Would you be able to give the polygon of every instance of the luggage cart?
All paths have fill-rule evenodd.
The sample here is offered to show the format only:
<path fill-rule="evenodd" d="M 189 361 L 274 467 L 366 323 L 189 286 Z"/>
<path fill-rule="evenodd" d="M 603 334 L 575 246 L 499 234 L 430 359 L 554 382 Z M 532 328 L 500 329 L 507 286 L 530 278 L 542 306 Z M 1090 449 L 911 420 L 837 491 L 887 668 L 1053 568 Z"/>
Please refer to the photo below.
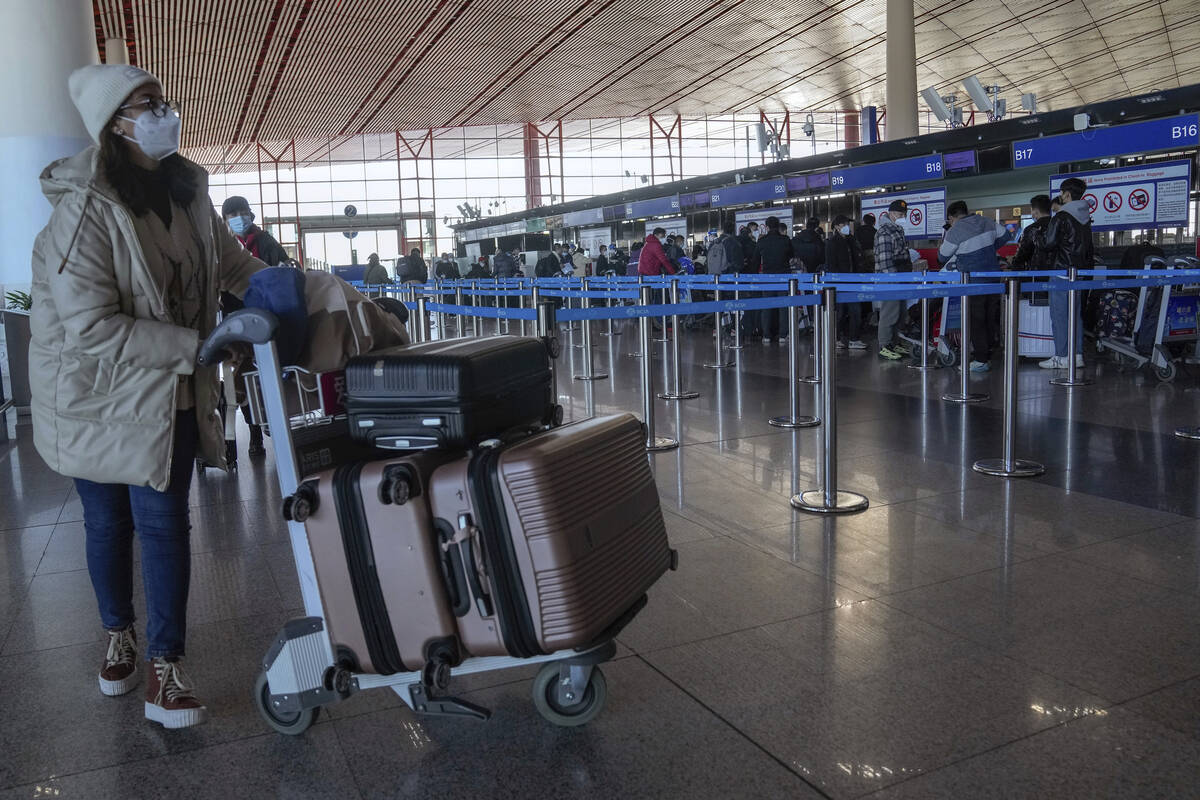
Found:
<path fill-rule="evenodd" d="M 1131 365 L 1135 368 L 1149 365 L 1158 380 L 1165 383 L 1173 381 L 1177 373 L 1176 363 L 1184 358 L 1173 354 L 1171 345 L 1182 345 L 1200 341 L 1200 327 L 1197 320 L 1197 313 L 1200 309 L 1200 285 L 1175 286 L 1168 284 L 1162 287 L 1157 310 L 1157 322 L 1150 354 L 1139 352 L 1137 344 L 1137 335 L 1142 326 L 1153 287 L 1142 286 L 1139 291 L 1137 310 L 1131 336 L 1096 338 L 1097 352 L 1109 351 L 1118 363 Z M 1150 256 L 1145 261 L 1146 270 L 1187 269 L 1200 265 L 1200 261 L 1190 257 L 1175 257 L 1169 265 L 1162 257 Z M 1195 362 L 1194 354 L 1190 361 Z"/>
<path fill-rule="evenodd" d="M 273 314 L 250 308 L 226 317 L 205 341 L 198 360 L 206 365 L 219 360 L 227 346 L 238 341 L 252 344 L 258 370 L 245 376 L 252 419 L 270 435 L 288 528 L 306 616 L 286 622 L 265 656 L 253 692 L 253 701 L 266 722 L 279 733 L 298 736 L 311 726 L 322 708 L 366 689 L 391 688 L 409 708 L 417 713 L 488 719 L 488 710 L 446 694 L 451 677 L 543 663 L 533 683 L 533 703 L 541 715 L 555 725 L 570 727 L 585 724 L 600 713 L 607 699 L 607 683 L 598 665 L 616 655 L 615 640 L 606 637 L 594 646 L 527 658 L 499 657 L 467 658 L 455 667 L 443 662 L 420 671 L 384 675 L 358 672 L 352 659 L 332 641 L 326 626 L 314 563 L 303 521 L 311 510 L 299 486 L 306 475 L 363 454 L 345 449 L 366 447 L 352 440 L 341 400 L 345 377 L 340 372 L 315 374 L 296 367 L 281 368 L 273 338 L 278 323 Z"/>
<path fill-rule="evenodd" d="M 961 297 L 951 296 L 943 299 L 940 312 L 931 321 L 931 327 L 934 339 L 934 347 L 939 363 L 944 367 L 952 367 L 958 362 L 961 339 Z"/>
<path fill-rule="evenodd" d="M 221 363 L 220 393 L 217 410 L 223 421 L 226 462 L 229 472 L 237 471 L 238 457 L 236 443 L 237 412 L 239 407 L 237 403 L 233 367 L 227 363 Z M 195 461 L 196 471 L 201 475 L 205 475 L 208 468 L 218 466 L 210 464 L 198 456 Z"/>

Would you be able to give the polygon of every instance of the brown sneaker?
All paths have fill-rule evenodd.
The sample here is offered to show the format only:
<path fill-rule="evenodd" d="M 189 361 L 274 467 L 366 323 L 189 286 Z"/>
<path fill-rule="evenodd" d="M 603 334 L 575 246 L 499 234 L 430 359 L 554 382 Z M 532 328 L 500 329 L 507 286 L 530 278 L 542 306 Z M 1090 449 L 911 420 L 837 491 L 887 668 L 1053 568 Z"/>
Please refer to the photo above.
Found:
<path fill-rule="evenodd" d="M 132 627 L 124 630 L 108 631 L 109 641 L 104 663 L 99 673 L 99 685 L 101 693 L 107 696 L 118 696 L 126 694 L 135 687 L 138 679 L 136 634 Z"/>
<path fill-rule="evenodd" d="M 203 723 L 207 718 L 207 708 L 194 697 L 190 682 L 183 673 L 181 660 L 169 661 L 163 658 L 155 658 L 150 661 L 145 698 L 145 717 L 170 729 L 189 727 Z"/>

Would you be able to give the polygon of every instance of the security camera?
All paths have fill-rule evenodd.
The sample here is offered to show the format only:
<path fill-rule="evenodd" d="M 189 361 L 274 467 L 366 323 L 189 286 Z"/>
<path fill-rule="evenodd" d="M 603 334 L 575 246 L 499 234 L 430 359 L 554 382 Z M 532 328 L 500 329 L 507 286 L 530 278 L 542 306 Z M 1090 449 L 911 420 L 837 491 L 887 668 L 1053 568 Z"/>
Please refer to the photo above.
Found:
<path fill-rule="evenodd" d="M 814 135 L 815 128 L 812 114 L 808 114 L 805 121 L 802 126 L 802 130 L 806 136 L 811 137 Z"/>
<path fill-rule="evenodd" d="M 1080 113 L 1073 116 L 1073 127 L 1075 131 L 1080 131 L 1087 130 L 1090 124 L 1090 119 L 1088 113 Z"/>

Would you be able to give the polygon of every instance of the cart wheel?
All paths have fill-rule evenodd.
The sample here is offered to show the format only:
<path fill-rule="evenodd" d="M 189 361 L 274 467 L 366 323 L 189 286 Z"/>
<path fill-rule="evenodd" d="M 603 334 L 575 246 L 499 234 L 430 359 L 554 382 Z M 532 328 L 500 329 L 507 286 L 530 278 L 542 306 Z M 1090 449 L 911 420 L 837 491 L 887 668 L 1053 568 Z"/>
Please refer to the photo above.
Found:
<path fill-rule="evenodd" d="M 607 686 L 605 677 L 598 666 L 593 668 L 583 699 L 576 705 L 565 707 L 559 704 L 557 697 L 557 684 L 559 676 L 559 664 L 551 662 L 543 666 L 534 681 L 532 691 L 535 706 L 540 714 L 552 724 L 563 727 L 574 727 L 583 725 L 595 718 L 602 711 L 607 699 Z"/>
<path fill-rule="evenodd" d="M 270 707 L 270 691 L 266 673 L 262 671 L 257 678 L 254 691 L 254 703 L 269 726 L 279 733 L 295 736 L 301 734 L 311 726 L 319 715 L 320 707 L 315 707 L 292 713 L 279 713 Z"/>
<path fill-rule="evenodd" d="M 939 350 L 937 355 L 938 361 L 945 368 L 953 367 L 957 362 L 957 354 L 952 348 L 944 352 Z"/>
<path fill-rule="evenodd" d="M 1172 382 L 1176 376 L 1176 367 L 1174 362 L 1168 362 L 1165 367 L 1156 367 L 1154 371 L 1156 376 L 1160 382 L 1167 383 Z"/>

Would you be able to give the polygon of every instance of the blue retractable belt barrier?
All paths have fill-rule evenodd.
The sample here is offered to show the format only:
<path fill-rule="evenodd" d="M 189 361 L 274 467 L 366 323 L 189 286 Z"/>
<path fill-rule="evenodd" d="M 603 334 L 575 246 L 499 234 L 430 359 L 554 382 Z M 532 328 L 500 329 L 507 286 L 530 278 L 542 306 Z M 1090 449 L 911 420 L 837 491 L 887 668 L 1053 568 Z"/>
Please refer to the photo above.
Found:
<path fill-rule="evenodd" d="M 466 316 L 483 317 L 497 319 L 514 319 L 537 320 L 537 309 L 500 308 L 481 306 L 463 306 L 451 304 L 435 303 L 427 303 L 425 308 L 429 311 L 446 313 Z M 415 308 L 415 304 L 405 304 L 410 306 Z"/>
<path fill-rule="evenodd" d="M 878 288 L 864 285 L 860 291 L 849 290 L 843 285 L 821 288 L 837 288 L 836 298 L 838 303 L 899 300 L 918 300 L 924 298 L 950 298 L 963 296 L 988 295 L 998 295 L 1004 293 L 1004 287 L 997 283 L 990 284 L 946 284 L 938 286 L 919 286 Z"/>

